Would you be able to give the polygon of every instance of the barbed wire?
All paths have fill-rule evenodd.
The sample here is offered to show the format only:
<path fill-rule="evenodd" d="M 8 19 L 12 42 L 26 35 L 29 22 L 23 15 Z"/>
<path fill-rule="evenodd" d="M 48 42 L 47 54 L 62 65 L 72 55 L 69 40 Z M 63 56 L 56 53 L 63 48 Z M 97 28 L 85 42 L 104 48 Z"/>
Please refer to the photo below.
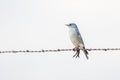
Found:
<path fill-rule="evenodd" d="M 43 49 L 41 50 L 18 50 L 4 51 L 0 51 L 0 53 L 37 53 L 50 52 L 55 52 L 68 51 L 76 51 L 73 49 L 52 49 L 54 50 L 48 49 L 50 50 L 44 49 L 46 50 Z M 120 48 L 86 48 L 87 51 L 111 51 L 120 50 Z M 80 48 L 80 50 L 81 50 L 81 49 Z"/>

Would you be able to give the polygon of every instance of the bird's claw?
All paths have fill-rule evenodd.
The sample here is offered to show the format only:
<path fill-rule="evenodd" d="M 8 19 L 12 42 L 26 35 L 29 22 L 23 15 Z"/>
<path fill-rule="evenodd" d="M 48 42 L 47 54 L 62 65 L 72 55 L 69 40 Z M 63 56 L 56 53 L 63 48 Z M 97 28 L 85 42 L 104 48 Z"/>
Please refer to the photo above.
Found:
<path fill-rule="evenodd" d="M 77 52 L 73 57 L 77 58 L 78 56 L 79 58 L 79 54 Z"/>
<path fill-rule="evenodd" d="M 80 50 L 78 49 L 80 48 L 76 47 L 72 49 L 74 50 L 72 51 L 75 51 Z"/>
<path fill-rule="evenodd" d="M 76 48 L 73 48 L 73 51 L 76 51 Z"/>
<path fill-rule="evenodd" d="M 72 50 L 75 51 L 76 51 L 76 54 L 72 57 L 77 57 L 75 58 L 79 57 L 80 49 L 77 47 L 76 47 Z"/>

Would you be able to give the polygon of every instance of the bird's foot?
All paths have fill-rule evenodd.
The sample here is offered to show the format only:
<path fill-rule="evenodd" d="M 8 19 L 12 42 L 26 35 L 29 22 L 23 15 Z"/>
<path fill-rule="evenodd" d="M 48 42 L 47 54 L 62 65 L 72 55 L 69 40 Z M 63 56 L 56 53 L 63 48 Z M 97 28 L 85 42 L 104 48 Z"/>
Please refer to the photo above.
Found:
<path fill-rule="evenodd" d="M 74 50 L 72 51 L 76 51 L 80 48 L 76 47 L 72 49 Z"/>
<path fill-rule="evenodd" d="M 75 58 L 79 57 L 80 49 L 77 47 L 76 47 L 72 50 L 75 51 L 76 51 L 76 54 L 72 57 L 77 57 Z"/>
<path fill-rule="evenodd" d="M 79 56 L 79 54 L 77 53 L 72 57 L 78 58 Z"/>

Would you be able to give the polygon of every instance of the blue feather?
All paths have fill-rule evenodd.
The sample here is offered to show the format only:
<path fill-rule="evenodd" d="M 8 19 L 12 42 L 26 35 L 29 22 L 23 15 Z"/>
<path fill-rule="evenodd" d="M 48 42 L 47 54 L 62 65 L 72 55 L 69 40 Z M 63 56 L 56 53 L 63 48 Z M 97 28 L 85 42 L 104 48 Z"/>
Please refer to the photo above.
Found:
<path fill-rule="evenodd" d="M 79 34 L 80 36 L 80 33 L 77 27 L 76 25 L 75 30 L 78 36 Z"/>

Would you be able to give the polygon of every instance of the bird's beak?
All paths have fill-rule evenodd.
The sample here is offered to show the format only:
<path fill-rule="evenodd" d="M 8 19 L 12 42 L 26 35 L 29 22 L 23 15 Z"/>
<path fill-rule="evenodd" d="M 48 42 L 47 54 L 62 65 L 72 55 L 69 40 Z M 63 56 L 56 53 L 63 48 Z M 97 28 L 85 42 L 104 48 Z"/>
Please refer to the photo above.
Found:
<path fill-rule="evenodd" d="M 66 26 L 70 26 L 70 24 L 66 24 Z"/>

